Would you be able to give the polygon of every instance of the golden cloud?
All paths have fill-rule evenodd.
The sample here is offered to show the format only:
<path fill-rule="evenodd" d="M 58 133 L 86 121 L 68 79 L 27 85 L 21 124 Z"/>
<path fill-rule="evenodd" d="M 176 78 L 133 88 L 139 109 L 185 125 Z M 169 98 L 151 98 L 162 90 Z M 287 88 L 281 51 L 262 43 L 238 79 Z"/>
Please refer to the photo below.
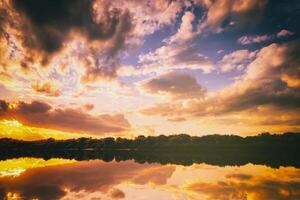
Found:
<path fill-rule="evenodd" d="M 67 131 L 80 133 L 101 134 L 106 133 L 119 132 L 127 130 L 130 128 L 130 125 L 123 115 L 119 114 L 114 115 L 110 115 L 106 114 L 94 116 L 81 109 L 63 108 L 55 108 L 48 104 L 43 102 L 38 101 L 34 101 L 30 103 L 20 102 L 14 105 L 5 101 L 1 100 L 0 103 L 0 119 L 15 119 L 25 125 L 36 127 L 55 129 L 63 131 Z"/>

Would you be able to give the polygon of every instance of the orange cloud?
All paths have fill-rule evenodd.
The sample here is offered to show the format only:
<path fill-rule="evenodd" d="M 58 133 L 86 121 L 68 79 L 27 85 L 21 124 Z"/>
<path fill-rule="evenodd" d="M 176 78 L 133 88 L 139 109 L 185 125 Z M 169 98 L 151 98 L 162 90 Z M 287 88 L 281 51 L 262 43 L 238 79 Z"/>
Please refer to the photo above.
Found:
<path fill-rule="evenodd" d="M 52 96 L 56 97 L 61 95 L 61 93 L 53 84 L 49 82 L 41 83 L 37 82 L 37 83 L 31 85 L 32 89 L 37 92 L 40 93 L 44 94 L 48 96 Z"/>
<path fill-rule="evenodd" d="M 11 106 L 12 104 L 4 101 L 0 101 L 0 119 L 15 119 L 25 125 L 36 127 L 55 129 L 64 131 L 68 131 L 80 133 L 101 134 L 106 133 L 119 132 L 127 130 L 131 127 L 128 122 L 121 114 L 114 115 L 110 115 L 106 114 L 95 116 L 87 113 L 80 109 L 62 108 L 55 108 L 50 105 L 49 104 L 37 101 L 34 101 L 30 103 L 18 102 L 16 106 Z"/>
<path fill-rule="evenodd" d="M 125 194 L 122 190 L 115 188 L 113 188 L 110 194 L 110 196 L 114 199 L 121 199 L 125 198 Z"/>
<path fill-rule="evenodd" d="M 295 75 L 289 74 L 291 75 L 287 74 L 282 74 L 281 79 L 283 82 L 287 83 L 288 86 L 292 88 L 300 88 L 300 78 Z"/>

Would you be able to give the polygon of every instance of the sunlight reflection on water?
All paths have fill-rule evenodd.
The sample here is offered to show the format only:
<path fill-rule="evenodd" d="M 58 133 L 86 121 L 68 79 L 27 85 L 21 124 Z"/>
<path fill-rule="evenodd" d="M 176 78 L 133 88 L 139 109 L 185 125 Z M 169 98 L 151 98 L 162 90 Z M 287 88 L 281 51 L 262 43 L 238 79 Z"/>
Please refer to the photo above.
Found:
<path fill-rule="evenodd" d="M 158 164 L 138 164 L 133 161 L 111 162 L 104 162 L 100 160 L 82 161 L 78 161 L 61 159 L 51 159 L 46 161 L 42 159 L 32 158 L 21 158 L 17 159 L 12 159 L 0 162 L 0 194 L 1 199 L 92 199 L 131 199 L 151 200 L 157 198 L 161 200 L 194 200 L 198 199 L 211 200 L 258 200 L 267 199 L 269 200 L 300 199 L 300 169 L 293 167 L 287 167 L 273 168 L 262 165 L 257 165 L 249 164 L 242 166 L 227 166 L 223 167 L 204 164 L 194 164 L 190 166 L 183 166 L 171 164 L 164 165 Z M 39 163 L 35 165 L 31 164 Z"/>

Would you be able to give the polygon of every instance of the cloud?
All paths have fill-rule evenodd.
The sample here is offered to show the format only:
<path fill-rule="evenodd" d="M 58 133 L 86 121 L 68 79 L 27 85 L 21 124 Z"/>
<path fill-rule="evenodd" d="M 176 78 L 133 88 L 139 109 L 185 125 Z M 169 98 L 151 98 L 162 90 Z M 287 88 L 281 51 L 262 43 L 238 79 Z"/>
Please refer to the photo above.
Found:
<path fill-rule="evenodd" d="M 84 110 L 85 109 L 88 111 L 92 110 L 94 108 L 94 104 L 85 104 L 84 106 Z"/>
<path fill-rule="evenodd" d="M 82 2 L 80 0 L 59 2 L 48 0 L 42 3 L 29 0 L 22 1 L 14 0 L 3 0 L 0 4 L 0 82 L 9 90 L 22 93 L 22 98 L 32 100 L 32 96 L 58 97 L 57 99 L 65 99 L 78 94 L 85 94 L 91 97 L 97 93 L 84 90 L 86 85 L 92 85 L 99 89 L 99 84 L 117 81 L 119 75 L 117 73 L 123 65 L 123 59 L 132 50 L 143 44 L 145 37 L 164 27 L 175 23 L 178 15 L 186 5 L 181 0 L 171 1 L 166 0 L 138 1 L 127 0 L 121 1 L 89 0 Z M 151 71 L 149 66 L 146 71 Z M 134 71 L 139 74 L 140 70 Z"/>
<path fill-rule="evenodd" d="M 275 35 L 276 34 L 268 35 L 267 34 L 261 35 L 252 35 L 254 36 L 247 35 L 243 36 L 238 39 L 238 43 L 242 44 L 243 45 L 248 45 L 258 43 L 260 43 L 272 40 L 276 38 L 282 38 L 290 36 L 294 34 L 293 32 L 283 29 L 280 31 Z"/>
<path fill-rule="evenodd" d="M 8 90 L 5 86 L 0 83 L 0 99 L 3 98 L 14 95 L 16 93 L 14 93 L 10 90 Z M 1 75 L 0 73 L 0 77 L 1 79 Z"/>
<path fill-rule="evenodd" d="M 193 45 L 189 43 L 185 42 L 186 43 L 178 44 L 173 43 L 171 44 L 162 46 L 154 51 L 144 54 L 139 55 L 139 61 L 141 65 L 137 67 L 127 66 L 122 68 L 118 73 L 121 76 L 127 76 L 145 74 L 155 73 L 160 74 L 166 73 L 166 72 L 178 69 L 185 69 L 200 70 L 206 73 L 213 71 L 213 66 L 210 60 L 205 56 L 199 53 L 199 50 Z"/>
<path fill-rule="evenodd" d="M 171 118 L 166 119 L 171 122 L 181 122 L 186 121 L 186 119 L 182 117 L 175 117 Z"/>
<path fill-rule="evenodd" d="M 278 38 L 283 37 L 287 37 L 293 35 L 294 33 L 288 30 L 284 29 L 281 30 L 281 31 L 277 33 L 277 37 L 280 37 Z"/>
<path fill-rule="evenodd" d="M 116 32 L 108 45 L 108 48 L 103 50 L 92 50 L 91 54 L 93 54 L 94 60 L 94 65 L 87 68 L 85 74 L 81 78 L 81 82 L 94 82 L 100 79 L 107 78 L 113 78 L 117 76 L 117 70 L 120 66 L 121 61 L 120 60 L 121 54 L 120 56 L 120 51 L 124 49 L 126 45 L 127 35 L 131 30 L 132 28 L 131 20 L 129 12 L 125 12 L 121 17 L 117 27 L 116 28 Z"/>
<path fill-rule="evenodd" d="M 187 41 L 191 39 L 195 36 L 195 32 L 193 32 L 193 21 L 195 20 L 195 16 L 192 12 L 188 11 L 182 16 L 182 22 L 176 34 L 172 36 L 168 39 L 166 40 L 168 44 L 169 43 L 178 42 L 182 42 Z"/>
<path fill-rule="evenodd" d="M 0 100 L 0 113 L 3 113 L 8 111 L 9 105 L 6 101 L 2 100 Z"/>
<path fill-rule="evenodd" d="M 93 5 L 95 1 L 89 0 L 83 2 L 78 0 L 72 1 L 51 1 L 37 2 L 30 0 L 18 1 L 20 0 L 13 0 L 12 4 L 16 11 L 28 20 L 28 24 L 26 24 L 23 30 L 29 29 L 31 35 L 26 33 L 23 43 L 28 47 L 44 51 L 50 53 L 57 51 L 62 48 L 64 40 L 66 39 L 68 33 L 73 30 L 84 34 L 89 40 L 106 39 L 114 36 L 116 32 L 119 23 L 120 23 L 122 15 L 119 10 L 109 8 L 109 6 L 102 2 L 101 6 L 102 18 L 93 15 L 93 11 L 95 14 L 98 10 L 92 7 L 101 5 Z"/>
<path fill-rule="evenodd" d="M 36 83 L 31 85 L 32 88 L 35 92 L 44 94 L 48 96 L 50 96 L 57 97 L 61 95 L 61 92 L 50 82 L 46 82 L 42 83 L 36 82 Z"/>
<path fill-rule="evenodd" d="M 180 69 L 199 69 L 205 73 L 209 73 L 213 70 L 213 66 L 210 60 L 205 56 L 200 53 L 193 40 L 198 34 L 196 30 L 194 30 L 193 23 L 196 19 L 196 17 L 193 12 L 189 11 L 185 11 L 181 19 L 181 23 L 176 33 L 170 36 L 163 40 L 164 44 L 153 51 L 148 52 L 140 54 L 138 58 L 139 65 L 135 66 L 124 66 L 118 71 L 118 75 L 121 76 L 144 75 L 154 73 L 158 74 L 162 74 L 173 70 Z"/>
<path fill-rule="evenodd" d="M 37 127 L 47 128 L 73 132 L 84 133 L 99 134 L 117 132 L 128 130 L 130 126 L 127 120 L 121 114 L 111 115 L 106 114 L 94 116 L 87 113 L 81 109 L 63 108 L 56 108 L 46 103 L 38 101 L 34 101 L 30 103 L 20 102 L 16 104 L 12 104 L 2 100 L 1 102 L 0 119 L 15 119 L 25 125 Z"/>
<path fill-rule="evenodd" d="M 187 73 L 185 72 L 178 72 L 174 71 L 160 76 L 156 78 L 153 78 L 147 81 L 143 84 L 143 88 L 146 92 L 156 94 L 161 94 L 168 95 L 175 99 L 190 98 L 200 98 L 205 94 L 206 90 L 206 89 L 202 87 L 197 83 L 196 79 Z"/>
<path fill-rule="evenodd" d="M 197 35 L 201 34 L 201 30 L 194 29 L 193 24 L 196 18 L 193 12 L 189 11 L 185 11 L 182 17 L 180 26 L 175 34 L 164 40 L 166 44 L 158 48 L 154 51 L 139 55 L 139 61 L 140 65 L 136 67 L 130 66 L 126 66 L 120 69 L 117 73 L 121 76 L 126 76 L 143 74 L 143 75 L 155 72 L 161 74 L 174 69 L 199 69 L 206 73 L 213 71 L 213 66 L 209 59 L 198 52 L 200 51 L 193 44 L 193 40 Z M 250 1 L 246 0 L 240 1 L 233 0 L 227 1 L 211 1 L 194 1 L 195 5 L 203 6 L 208 9 L 207 17 L 202 19 L 197 19 L 196 24 L 200 24 L 200 29 L 209 27 L 217 31 L 223 22 L 229 15 L 234 18 L 240 19 L 241 21 L 245 21 L 248 15 L 252 15 L 254 13 L 263 9 L 267 1 Z M 218 18 L 213 19 L 214 17 Z"/>
<path fill-rule="evenodd" d="M 177 15 L 182 9 L 184 5 L 183 1 L 169 1 L 165 0 L 145 1 L 134 1 L 110 2 L 102 0 L 88 0 L 83 2 L 79 0 L 71 1 L 68 0 L 63 2 L 47 0 L 42 3 L 29 0 L 22 1 L 16 0 L 6 1 L 0 4 L 0 39 L 1 65 L 6 65 L 11 66 L 10 62 L 12 57 L 22 66 L 34 73 L 36 72 L 35 68 L 42 66 L 47 66 L 51 69 L 56 68 L 73 68 L 79 76 L 82 83 L 87 83 L 105 80 L 111 80 L 117 77 L 116 72 L 121 65 L 121 60 L 125 56 L 127 51 L 141 44 L 145 35 L 150 34 L 166 25 L 172 24 L 175 20 Z"/>
<path fill-rule="evenodd" d="M 220 60 L 218 64 L 220 67 L 221 71 L 226 72 L 231 71 L 236 69 L 238 70 L 242 70 L 254 59 L 256 55 L 256 51 L 251 52 L 251 51 L 244 49 L 240 50 L 238 50 L 233 52 L 229 54 L 224 55 L 222 59 Z"/>
<path fill-rule="evenodd" d="M 225 52 L 223 49 L 221 49 L 217 51 L 217 54 L 221 54 Z"/>
<path fill-rule="evenodd" d="M 113 199 L 121 199 L 125 198 L 125 194 L 122 190 L 115 188 L 111 191 L 111 194 L 110 194 Z"/>
<path fill-rule="evenodd" d="M 72 57 L 80 62 L 87 63 L 87 58 L 92 61 L 89 66 L 93 69 L 86 69 L 87 76 L 83 74 L 84 80 L 91 81 L 115 76 L 115 71 L 119 64 L 110 60 L 118 60 L 121 53 L 124 49 L 127 42 L 127 38 L 132 30 L 131 17 L 128 11 L 111 7 L 110 4 L 100 1 L 89 0 L 84 2 L 78 1 L 68 1 L 60 2 L 46 1 L 42 3 L 38 3 L 30 0 L 20 1 L 16 0 L 11 2 L 11 6 L 6 2 L 8 13 L 5 17 L 5 22 L 1 27 L 8 37 L 10 43 L 14 42 L 20 51 L 18 58 L 20 64 L 28 69 L 28 66 L 42 65 L 46 66 L 53 65 L 53 60 L 58 57 L 63 58 L 64 56 L 72 54 Z M 78 39 L 85 42 L 81 53 L 86 54 L 90 56 L 81 56 L 77 53 L 71 52 L 69 46 L 71 42 Z M 97 57 L 101 54 L 105 58 L 99 61 Z M 92 77 L 89 76 L 90 71 L 96 72 Z"/>
<path fill-rule="evenodd" d="M 284 82 L 290 87 L 293 88 L 299 88 L 300 86 L 300 81 L 299 77 L 296 76 L 298 75 L 286 74 L 282 74 L 281 79 Z"/>
<path fill-rule="evenodd" d="M 147 62 L 157 65 L 165 65 L 166 68 L 180 68 L 201 69 L 207 71 L 211 70 L 209 64 L 210 64 L 208 58 L 200 54 L 195 47 L 189 44 L 183 44 L 179 45 L 171 45 L 163 46 L 157 49 L 153 52 L 147 53 L 148 54 L 143 54 L 139 56 L 139 62 L 142 63 L 149 63 Z"/>
<path fill-rule="evenodd" d="M 284 44 L 272 44 L 263 48 L 257 52 L 256 57 L 247 67 L 243 75 L 232 84 L 224 88 L 219 91 L 208 93 L 201 99 L 184 98 L 181 102 L 167 103 L 161 103 L 142 109 L 142 113 L 148 115 L 160 115 L 168 118 L 173 117 L 212 117 L 229 116 L 234 114 L 239 116 L 239 121 L 249 120 L 253 123 L 265 122 L 269 125 L 267 118 L 274 120 L 277 116 L 277 121 L 282 123 L 277 125 L 287 125 L 291 124 L 299 126 L 299 117 L 297 114 L 300 108 L 300 98 L 298 81 L 300 80 L 299 73 L 299 65 L 300 61 L 296 52 L 300 50 L 299 40 L 292 43 Z M 252 120 L 248 118 L 250 112 L 252 116 Z M 291 79 L 286 77 L 293 77 Z"/>
<path fill-rule="evenodd" d="M 205 20 L 200 26 L 200 31 L 208 27 L 210 29 L 215 32 L 219 32 L 225 29 L 230 26 L 242 26 L 246 24 L 248 25 L 254 22 L 259 18 L 260 14 L 266 5 L 268 0 L 226 0 L 228 1 L 218 0 L 214 1 L 210 0 L 199 0 L 194 2 L 198 5 L 201 5 L 207 8 L 207 15 Z"/>
<path fill-rule="evenodd" d="M 174 23 L 178 14 L 183 8 L 185 6 L 184 1 L 178 0 L 173 1 L 163 0 L 154 0 L 150 1 L 123 1 L 123 5 L 118 2 L 114 2 L 116 6 L 122 7 L 130 10 L 133 15 L 133 19 L 135 26 L 136 24 L 134 31 L 137 36 L 142 36 L 154 33 L 157 30 L 167 25 Z"/>
<path fill-rule="evenodd" d="M 253 176 L 248 174 L 234 173 L 236 174 L 230 174 L 226 175 L 226 178 L 231 179 L 236 179 L 241 181 L 246 180 L 251 180 L 249 179 L 253 178 Z"/>
<path fill-rule="evenodd" d="M 238 39 L 238 43 L 242 44 L 243 45 L 248 45 L 252 44 L 257 43 L 265 42 L 273 39 L 275 37 L 272 35 L 256 35 L 254 36 L 243 36 Z"/>

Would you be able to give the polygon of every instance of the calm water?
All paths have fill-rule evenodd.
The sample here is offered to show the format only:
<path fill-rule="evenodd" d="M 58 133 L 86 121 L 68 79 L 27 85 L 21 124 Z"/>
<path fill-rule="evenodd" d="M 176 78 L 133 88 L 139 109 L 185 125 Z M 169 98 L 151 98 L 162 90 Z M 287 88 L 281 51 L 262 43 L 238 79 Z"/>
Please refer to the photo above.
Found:
<path fill-rule="evenodd" d="M 53 159 L 46 160 L 38 158 L 19 158 L 0 161 L 0 193 L 1 199 L 74 199 L 107 200 L 114 199 L 141 200 L 217 200 L 283 200 L 287 199 L 300 200 L 300 168 L 291 167 L 285 167 L 273 168 L 263 165 L 248 164 L 241 166 L 219 166 L 204 164 L 195 164 L 188 166 L 169 164 L 164 165 L 158 164 L 140 164 L 133 161 L 107 162 L 100 160 L 81 161 L 62 159 Z"/>

